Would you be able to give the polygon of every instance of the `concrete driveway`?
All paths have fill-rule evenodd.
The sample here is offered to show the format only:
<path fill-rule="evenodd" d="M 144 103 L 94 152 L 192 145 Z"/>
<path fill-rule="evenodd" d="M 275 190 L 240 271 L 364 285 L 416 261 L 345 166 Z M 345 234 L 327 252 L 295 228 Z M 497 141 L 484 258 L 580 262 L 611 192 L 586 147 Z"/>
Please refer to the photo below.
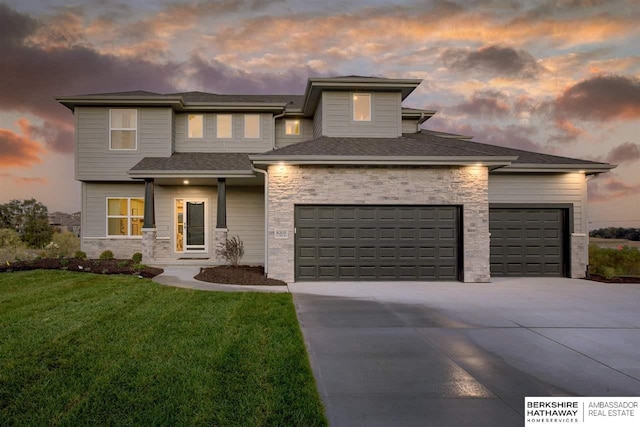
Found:
<path fill-rule="evenodd" d="M 290 286 L 320 392 L 332 426 L 497 426 L 524 425 L 524 396 L 576 395 L 599 396 L 640 396 L 640 285 L 611 285 L 572 279 L 496 279 L 490 284 L 391 282 L 364 282 L 297 283 Z"/>

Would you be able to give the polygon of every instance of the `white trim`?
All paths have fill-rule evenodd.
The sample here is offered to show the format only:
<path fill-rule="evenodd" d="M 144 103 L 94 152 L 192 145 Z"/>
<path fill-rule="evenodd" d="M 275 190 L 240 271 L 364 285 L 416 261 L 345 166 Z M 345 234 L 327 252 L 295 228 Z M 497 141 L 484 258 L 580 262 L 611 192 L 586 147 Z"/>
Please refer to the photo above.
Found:
<path fill-rule="evenodd" d="M 243 119 L 243 138 L 245 139 L 249 139 L 253 140 L 262 138 L 261 137 L 262 131 L 262 125 L 261 121 L 262 118 L 260 114 L 244 114 Z M 257 136 L 253 137 L 248 137 L 247 134 L 247 120 L 246 120 L 248 116 L 253 116 L 257 117 L 258 121 L 258 132 Z"/>
<path fill-rule="evenodd" d="M 371 122 L 373 114 L 372 105 L 372 93 L 353 92 L 351 93 L 352 115 L 352 122 Z M 357 96 L 366 97 L 368 98 L 369 114 L 369 119 L 356 119 L 356 104 L 355 99 Z"/>
<path fill-rule="evenodd" d="M 186 125 L 186 139 L 189 140 L 194 140 L 199 141 L 205 139 L 206 121 L 206 119 L 205 114 L 199 113 L 188 113 L 185 115 Z M 189 116 L 201 116 L 202 118 L 202 136 L 198 137 L 190 137 L 189 134 Z"/>
<path fill-rule="evenodd" d="M 110 196 L 106 197 L 105 210 L 105 238 L 114 238 L 118 239 L 127 238 L 141 238 L 141 235 L 131 235 L 132 227 L 132 219 L 140 219 L 144 226 L 144 197 L 116 197 Z M 109 235 L 109 218 L 122 219 L 127 219 L 127 235 Z M 127 200 L 127 215 L 109 215 L 109 199 L 114 200 Z M 142 200 L 143 204 L 143 212 L 139 215 L 131 215 L 131 199 Z M 144 227 L 141 227 L 142 232 Z"/>
<path fill-rule="evenodd" d="M 234 129 L 234 115 L 232 114 L 216 114 L 216 131 L 215 138 L 218 139 L 233 139 Z M 220 136 L 219 133 L 219 118 L 222 116 L 231 118 L 230 119 L 230 132 L 231 132 L 229 136 Z"/>
<path fill-rule="evenodd" d="M 108 142 L 108 147 L 110 151 L 137 151 L 138 147 L 138 140 L 139 119 L 138 109 L 132 108 L 110 108 L 109 111 L 109 119 Z M 114 128 L 111 126 L 112 120 L 112 112 L 115 110 L 126 110 L 135 112 L 135 118 L 136 128 Z M 135 136 L 134 140 L 135 146 L 134 148 L 112 148 L 111 142 L 111 134 L 113 130 L 128 131 L 135 131 Z"/>
<path fill-rule="evenodd" d="M 172 245 L 172 252 L 174 255 L 195 254 L 209 254 L 209 241 L 210 233 L 209 224 L 210 220 L 209 215 L 209 197 L 174 197 L 173 200 L 172 220 L 173 230 L 172 236 L 170 237 Z M 187 252 L 186 233 L 187 224 L 186 219 L 186 202 L 202 202 L 205 204 L 204 208 L 204 226 L 205 230 L 204 235 L 204 244 L 202 249 L 193 249 Z M 177 200 L 183 200 L 183 249 L 181 253 L 176 250 L 177 223 Z"/>
<path fill-rule="evenodd" d="M 120 240 L 126 239 L 141 240 L 143 236 L 110 236 L 106 237 L 83 237 L 82 240 L 90 240 L 88 239 L 95 240 L 109 240 L 113 239 Z"/>

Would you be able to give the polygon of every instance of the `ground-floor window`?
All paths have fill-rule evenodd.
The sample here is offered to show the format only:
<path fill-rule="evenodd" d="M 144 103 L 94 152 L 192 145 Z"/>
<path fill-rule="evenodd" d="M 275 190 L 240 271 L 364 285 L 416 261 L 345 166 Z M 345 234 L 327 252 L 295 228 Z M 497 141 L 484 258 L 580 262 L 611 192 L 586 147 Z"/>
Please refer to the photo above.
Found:
<path fill-rule="evenodd" d="M 144 209 L 144 199 L 138 198 L 107 198 L 107 236 L 141 236 L 142 232 Z"/>

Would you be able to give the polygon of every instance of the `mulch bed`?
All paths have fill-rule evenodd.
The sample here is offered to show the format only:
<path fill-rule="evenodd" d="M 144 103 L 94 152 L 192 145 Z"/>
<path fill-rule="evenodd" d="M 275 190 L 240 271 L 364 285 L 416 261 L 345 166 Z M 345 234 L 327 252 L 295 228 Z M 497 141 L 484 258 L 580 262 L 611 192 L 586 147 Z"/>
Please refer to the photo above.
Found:
<path fill-rule="evenodd" d="M 640 283 L 640 277 L 626 276 L 619 276 L 608 279 L 603 276 L 595 274 L 589 274 L 587 278 L 589 280 L 606 283 Z"/>
<path fill-rule="evenodd" d="M 239 266 L 235 267 L 229 266 L 218 266 L 209 268 L 203 268 L 199 274 L 195 276 L 195 279 L 207 282 L 227 284 L 248 285 L 285 286 L 287 284 L 280 280 L 268 278 L 264 276 L 264 268 L 260 266 Z"/>
<path fill-rule="evenodd" d="M 163 269 L 145 266 L 140 270 L 134 268 L 133 260 L 98 260 L 67 258 L 62 259 L 54 258 L 45 258 L 33 260 L 13 262 L 8 265 L 0 265 L 0 273 L 4 272 L 23 271 L 42 269 L 63 270 L 81 272 L 87 272 L 101 274 L 119 274 L 138 275 L 147 278 L 152 278 L 162 273 Z"/>

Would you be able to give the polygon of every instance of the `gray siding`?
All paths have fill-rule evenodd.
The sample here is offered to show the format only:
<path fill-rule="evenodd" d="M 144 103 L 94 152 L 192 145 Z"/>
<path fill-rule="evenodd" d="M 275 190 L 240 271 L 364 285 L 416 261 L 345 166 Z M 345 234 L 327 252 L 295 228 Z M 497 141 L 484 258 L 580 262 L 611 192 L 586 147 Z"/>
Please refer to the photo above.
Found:
<path fill-rule="evenodd" d="M 77 146 L 76 155 L 76 179 L 84 181 L 100 180 L 129 181 L 127 171 L 145 156 L 169 156 L 171 152 L 171 108 L 138 108 L 138 115 L 137 150 L 109 150 L 109 108 L 83 107 L 77 107 L 75 113 L 77 118 L 76 135 Z"/>
<path fill-rule="evenodd" d="M 417 120 L 413 119 L 403 119 L 402 122 L 402 133 L 417 133 L 418 131 L 418 127 Z"/>
<path fill-rule="evenodd" d="M 371 92 L 372 121 L 366 122 L 352 121 L 353 109 L 351 92 L 323 92 L 322 102 L 323 110 L 322 126 L 323 130 L 322 134 L 326 136 L 361 137 L 396 137 L 402 134 L 401 118 L 401 94 L 397 92 Z"/>
<path fill-rule="evenodd" d="M 237 236 L 244 242 L 245 254 L 242 260 L 243 264 L 264 264 L 264 243 L 265 239 L 264 228 L 265 221 L 264 212 L 264 187 L 237 186 L 227 187 L 227 213 L 228 237 Z"/>
<path fill-rule="evenodd" d="M 256 139 L 248 139 L 244 138 L 244 114 L 232 114 L 233 119 L 233 131 L 232 138 L 226 139 L 218 139 L 216 136 L 216 118 L 217 114 L 211 113 L 204 114 L 204 138 L 200 139 L 187 139 L 187 114 L 180 113 L 175 116 L 175 152 L 237 152 L 258 153 L 267 151 L 272 149 L 273 139 L 273 115 L 264 113 L 260 114 L 261 120 L 260 138 Z"/>
<path fill-rule="evenodd" d="M 489 175 L 489 203 L 514 203 L 533 204 L 556 203 L 572 203 L 574 211 L 574 233 L 587 233 L 586 198 L 586 182 L 584 174 L 576 173 L 554 174 L 505 174 L 498 173 Z"/>
<path fill-rule="evenodd" d="M 323 134 L 323 127 L 322 123 L 323 117 L 323 106 L 324 104 L 322 98 L 322 93 L 315 111 L 313 121 L 313 134 L 314 138 L 320 138 Z"/>
<path fill-rule="evenodd" d="M 106 201 L 107 197 L 129 197 L 144 198 L 144 183 L 96 183 L 92 182 L 90 183 L 83 183 L 82 200 L 82 238 L 106 237 Z"/>
<path fill-rule="evenodd" d="M 312 139 L 314 138 L 314 122 L 309 119 L 300 119 L 300 135 L 285 135 L 285 119 L 278 119 L 276 122 L 276 147 L 283 147 L 294 143 Z"/>

